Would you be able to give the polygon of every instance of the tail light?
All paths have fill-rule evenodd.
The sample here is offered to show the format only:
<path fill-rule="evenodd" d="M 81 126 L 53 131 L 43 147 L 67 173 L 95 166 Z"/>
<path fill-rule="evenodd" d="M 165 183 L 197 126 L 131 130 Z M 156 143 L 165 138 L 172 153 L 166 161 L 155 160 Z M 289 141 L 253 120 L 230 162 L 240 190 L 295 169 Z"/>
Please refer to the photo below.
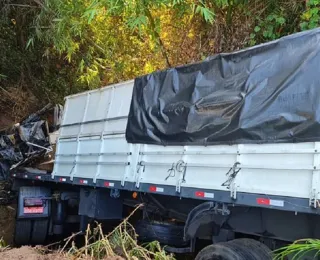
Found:
<path fill-rule="evenodd" d="M 23 213 L 26 214 L 42 214 L 44 211 L 44 206 L 45 202 L 43 199 L 39 198 L 25 198 L 24 200 L 24 204 Z"/>
<path fill-rule="evenodd" d="M 24 207 L 28 207 L 43 206 L 44 204 L 44 203 L 43 199 L 39 198 L 27 198 L 25 199 L 24 200 Z"/>

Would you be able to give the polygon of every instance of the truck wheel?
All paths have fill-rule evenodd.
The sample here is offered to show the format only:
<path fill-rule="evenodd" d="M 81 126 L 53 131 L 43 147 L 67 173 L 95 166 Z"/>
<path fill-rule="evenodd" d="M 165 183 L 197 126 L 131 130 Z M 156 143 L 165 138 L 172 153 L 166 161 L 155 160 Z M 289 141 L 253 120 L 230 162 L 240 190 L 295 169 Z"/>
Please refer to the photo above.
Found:
<path fill-rule="evenodd" d="M 157 241 L 161 244 L 178 247 L 183 247 L 189 245 L 188 241 L 184 241 L 183 236 L 184 238 L 184 226 L 180 225 L 165 223 L 160 223 L 143 220 L 138 221 L 135 227 L 136 232 L 138 235 L 140 240 L 147 242 Z"/>
<path fill-rule="evenodd" d="M 243 255 L 235 250 L 226 243 L 217 243 L 219 244 L 210 245 L 201 250 L 197 255 L 195 259 L 196 260 L 249 260 Z"/>
<path fill-rule="evenodd" d="M 32 224 L 31 220 L 23 219 L 18 219 L 20 220 L 16 220 L 15 233 L 14 241 L 17 246 L 26 245 L 28 245 L 30 242 L 31 232 L 32 228 Z"/>
<path fill-rule="evenodd" d="M 31 237 L 31 241 L 30 241 L 32 245 L 39 245 L 44 244 L 45 241 L 48 233 L 48 228 L 49 220 L 47 219 L 39 219 L 33 221 L 33 227 Z"/>
<path fill-rule="evenodd" d="M 243 238 L 241 239 L 237 239 L 227 242 L 229 245 L 240 250 L 245 250 L 246 254 L 248 254 L 251 260 L 256 260 L 262 259 L 267 260 L 272 260 L 272 252 L 267 246 L 260 242 L 256 240 L 252 239 Z"/>

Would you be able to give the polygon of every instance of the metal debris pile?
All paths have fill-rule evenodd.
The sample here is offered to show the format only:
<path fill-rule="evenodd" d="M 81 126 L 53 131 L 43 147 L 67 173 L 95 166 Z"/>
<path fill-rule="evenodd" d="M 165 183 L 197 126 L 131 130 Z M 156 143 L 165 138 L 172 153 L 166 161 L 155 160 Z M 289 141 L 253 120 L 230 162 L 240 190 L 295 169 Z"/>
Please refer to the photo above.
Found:
<path fill-rule="evenodd" d="M 48 104 L 45 107 L 4 131 L 0 132 L 0 180 L 6 180 L 9 175 L 9 171 L 18 167 L 23 167 L 27 170 L 31 168 L 39 170 L 43 173 L 51 172 L 53 167 L 55 144 L 56 137 L 60 126 L 62 114 L 62 106 Z"/>

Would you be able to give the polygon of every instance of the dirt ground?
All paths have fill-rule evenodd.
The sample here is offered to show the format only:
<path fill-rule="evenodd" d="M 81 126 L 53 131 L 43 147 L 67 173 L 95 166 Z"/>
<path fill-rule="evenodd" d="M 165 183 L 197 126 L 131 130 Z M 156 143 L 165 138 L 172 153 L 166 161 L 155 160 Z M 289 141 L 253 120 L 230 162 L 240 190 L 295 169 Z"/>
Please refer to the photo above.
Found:
<path fill-rule="evenodd" d="M 74 258 L 65 256 L 57 253 L 53 254 L 42 254 L 41 251 L 31 247 L 25 246 L 24 247 L 8 249 L 3 250 L 2 253 L 0 250 L 0 259 L 3 260 L 59 260 L 74 260 Z M 15 203 L 11 205 L 0 205 L 0 239 L 2 238 L 8 246 L 12 246 L 13 242 L 15 226 L 16 207 Z M 104 260 L 123 260 L 123 258 L 119 257 L 112 257 Z"/>
<path fill-rule="evenodd" d="M 15 225 L 16 207 L 16 205 L 12 205 L 6 206 L 0 205 L 0 239 L 2 238 L 5 242 L 8 245 L 12 245 L 13 241 Z"/>
<path fill-rule="evenodd" d="M 64 256 L 56 254 L 51 254 L 43 255 L 39 252 L 33 248 L 29 247 L 22 247 L 20 248 L 14 248 L 0 253 L 0 257 L 1 259 L 20 260 L 55 260 L 59 259 L 64 260 L 71 259 L 69 258 L 65 258 Z"/>
<path fill-rule="evenodd" d="M 15 248 L 1 252 L 0 253 L 0 259 L 7 260 L 58 260 L 74 260 L 74 258 L 61 255 L 62 254 L 41 254 L 41 252 L 34 248 L 25 246 L 20 248 Z M 105 260 L 124 260 L 123 258 L 119 257 L 111 257 L 104 259 Z"/>

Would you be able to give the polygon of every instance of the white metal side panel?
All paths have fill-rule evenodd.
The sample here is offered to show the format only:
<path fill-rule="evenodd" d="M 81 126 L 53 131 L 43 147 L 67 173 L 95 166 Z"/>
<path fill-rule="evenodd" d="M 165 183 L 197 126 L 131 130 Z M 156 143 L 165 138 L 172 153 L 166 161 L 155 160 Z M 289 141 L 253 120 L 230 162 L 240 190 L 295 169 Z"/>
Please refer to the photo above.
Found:
<path fill-rule="evenodd" d="M 238 186 L 238 191 L 263 194 L 270 194 L 305 198 L 309 198 L 311 190 L 314 165 L 315 143 L 301 143 L 297 144 L 274 144 L 252 145 L 242 145 L 239 152 L 240 152 L 239 160 L 241 163 L 241 170 L 235 180 L 236 186 Z"/>
<path fill-rule="evenodd" d="M 232 146 L 222 145 L 206 147 L 198 146 L 181 146 L 167 147 L 151 145 L 142 145 L 139 161 L 143 164 L 143 171 L 138 172 L 139 179 L 138 184 L 145 183 L 150 183 L 168 185 L 175 185 L 177 192 L 183 187 L 187 187 L 218 190 L 264 194 L 296 197 L 305 198 L 310 198 L 312 189 L 315 189 L 318 197 L 319 184 L 314 185 L 320 181 L 318 170 L 320 165 L 315 159 L 319 150 L 315 149 L 320 143 L 298 143 L 296 144 L 255 144 L 233 145 Z"/>
<path fill-rule="evenodd" d="M 88 178 L 94 180 L 117 180 L 123 183 L 127 181 L 135 183 L 136 187 L 140 187 L 142 183 L 174 186 L 178 195 L 182 188 L 210 189 L 230 192 L 230 196 L 235 197 L 238 192 L 308 198 L 312 201 L 319 198 L 320 172 L 320 143 L 272 144 L 253 144 L 205 146 L 168 146 L 127 144 L 125 137 L 125 132 L 133 87 L 133 81 L 83 93 L 66 98 L 65 113 L 58 143 L 53 176 L 64 176 L 74 178 Z"/>
<path fill-rule="evenodd" d="M 83 94 L 81 95 L 80 95 L 75 98 L 66 98 L 65 107 L 64 113 L 62 121 L 62 125 L 71 125 L 68 127 L 62 127 L 60 130 L 60 134 L 59 132 L 60 137 L 69 137 L 76 136 L 79 134 L 81 126 L 80 124 L 83 120 L 84 115 L 86 112 L 86 105 L 89 94 Z"/>
<path fill-rule="evenodd" d="M 114 136 L 108 135 L 110 136 L 104 136 L 103 146 L 101 152 L 102 150 L 100 161 L 99 160 L 100 165 L 96 172 L 96 176 L 93 178 L 95 179 L 116 180 L 123 181 L 126 176 L 129 176 L 130 166 L 131 168 L 131 162 L 132 146 L 126 142 L 124 135 L 112 135 Z"/>
<path fill-rule="evenodd" d="M 137 173 L 136 186 L 139 187 L 140 183 L 150 183 L 168 185 L 176 186 L 178 181 L 179 175 L 176 171 L 175 163 L 181 161 L 184 148 L 183 146 L 171 146 L 163 147 L 165 146 L 147 145 L 141 145 L 138 171 Z"/>
<path fill-rule="evenodd" d="M 75 167 L 75 155 L 77 152 L 77 147 L 78 145 L 77 138 L 72 138 L 68 139 L 62 139 L 58 140 L 58 142 L 56 152 L 56 156 L 54 167 L 52 174 L 52 178 L 56 175 L 64 177 L 70 177 Z"/>
<path fill-rule="evenodd" d="M 222 186 L 222 184 L 226 182 L 228 178 L 226 174 L 235 163 L 237 160 L 237 146 L 220 145 L 218 146 L 203 147 L 199 146 L 192 146 L 186 147 L 186 155 L 184 156 L 187 166 L 185 177 L 185 181 L 181 182 L 181 187 L 187 187 L 202 188 L 220 190 L 228 190 L 228 185 Z"/>
<path fill-rule="evenodd" d="M 134 147 L 126 142 L 124 134 L 127 122 L 127 116 L 129 112 L 133 87 L 133 81 L 130 81 L 91 91 L 72 96 L 66 98 L 65 112 L 59 139 L 57 147 L 56 160 L 53 173 L 53 177 L 58 176 L 87 178 L 95 180 L 100 179 L 104 179 L 126 181 L 134 181 L 134 173 L 137 163 L 137 157 L 131 155 L 139 153 L 133 152 Z"/>
<path fill-rule="evenodd" d="M 66 127 L 61 127 L 60 136 L 61 138 L 65 137 L 65 138 L 82 135 L 96 135 L 107 134 L 124 133 L 126 126 L 127 118 L 131 102 L 131 98 L 133 89 L 133 81 L 130 81 L 91 91 L 85 92 L 80 94 L 71 96 L 66 98 L 65 109 L 62 125 Z"/>

